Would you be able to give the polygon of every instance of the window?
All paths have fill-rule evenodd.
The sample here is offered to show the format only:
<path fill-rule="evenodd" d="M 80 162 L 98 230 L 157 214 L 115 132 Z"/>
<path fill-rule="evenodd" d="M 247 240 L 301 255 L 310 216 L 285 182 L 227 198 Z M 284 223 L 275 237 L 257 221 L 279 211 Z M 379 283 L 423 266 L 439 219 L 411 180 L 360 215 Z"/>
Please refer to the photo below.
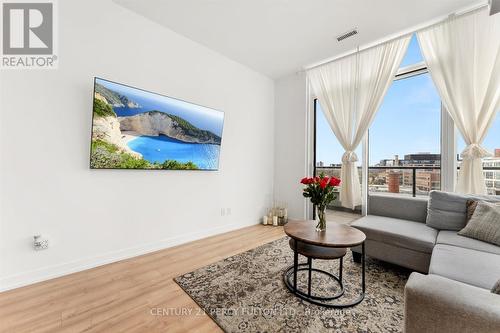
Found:
<path fill-rule="evenodd" d="M 488 194 L 495 195 L 500 195 L 500 116 L 498 113 L 493 124 L 490 128 L 484 141 L 483 142 L 482 146 L 494 155 L 483 159 L 483 163 L 484 173 Z M 457 165 L 460 169 L 461 159 L 460 154 L 466 146 L 466 145 L 461 135 L 457 129 L 456 133 L 457 139 Z"/>
<path fill-rule="evenodd" d="M 416 38 L 413 36 L 397 77 L 389 89 L 369 131 L 369 193 L 384 193 L 406 195 L 427 195 L 432 189 L 440 189 L 441 185 L 440 169 L 441 165 L 440 143 L 441 139 L 441 101 L 430 76 L 421 62 L 422 58 Z"/>
<path fill-rule="evenodd" d="M 409 47 L 394 81 L 388 91 L 368 132 L 368 184 L 363 184 L 362 189 L 368 188 L 368 194 L 426 196 L 432 190 L 442 188 L 442 181 L 448 189 L 452 186 L 450 173 L 453 169 L 450 162 L 453 160 L 451 143 L 454 133 L 445 132 L 441 133 L 441 120 L 446 121 L 446 125 L 451 121 L 441 106 L 441 100 L 424 63 L 416 37 L 412 36 Z M 319 103 L 315 101 L 314 113 L 315 137 L 314 145 L 315 175 L 324 172 L 329 175 L 340 176 L 341 158 L 344 150 L 331 130 L 324 116 Z M 500 195 L 500 115 L 497 116 L 482 145 L 495 155 L 482 160 L 488 193 Z M 461 160 L 459 154 L 465 147 L 461 135 L 457 133 L 457 164 L 459 169 Z M 442 178 L 441 150 L 442 146 L 447 152 L 445 178 Z M 356 152 L 361 161 L 361 144 Z M 359 170 L 361 179 L 361 162 Z"/>

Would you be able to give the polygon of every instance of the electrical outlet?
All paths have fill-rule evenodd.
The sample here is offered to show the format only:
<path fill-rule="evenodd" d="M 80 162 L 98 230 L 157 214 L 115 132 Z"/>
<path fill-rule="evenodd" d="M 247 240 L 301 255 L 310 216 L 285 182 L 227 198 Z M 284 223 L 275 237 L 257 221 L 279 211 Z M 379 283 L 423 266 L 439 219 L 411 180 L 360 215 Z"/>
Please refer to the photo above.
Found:
<path fill-rule="evenodd" d="M 227 215 L 231 215 L 232 212 L 230 207 L 228 208 L 226 208 Z"/>
<path fill-rule="evenodd" d="M 33 242 L 34 250 L 36 250 L 37 251 L 47 249 L 49 245 L 48 240 L 49 239 L 44 238 L 40 235 L 35 235 L 34 238 L 34 244 Z"/>

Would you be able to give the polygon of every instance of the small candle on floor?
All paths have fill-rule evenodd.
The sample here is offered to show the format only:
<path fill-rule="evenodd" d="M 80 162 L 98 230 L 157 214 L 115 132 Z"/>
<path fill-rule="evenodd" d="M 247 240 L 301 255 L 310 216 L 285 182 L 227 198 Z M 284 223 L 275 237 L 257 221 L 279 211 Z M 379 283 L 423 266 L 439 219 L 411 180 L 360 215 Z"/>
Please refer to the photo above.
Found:
<path fill-rule="evenodd" d="M 278 217 L 277 216 L 273 216 L 273 225 L 276 226 L 278 225 Z"/>
<path fill-rule="evenodd" d="M 263 225 L 267 225 L 268 223 L 268 216 L 263 216 Z"/>

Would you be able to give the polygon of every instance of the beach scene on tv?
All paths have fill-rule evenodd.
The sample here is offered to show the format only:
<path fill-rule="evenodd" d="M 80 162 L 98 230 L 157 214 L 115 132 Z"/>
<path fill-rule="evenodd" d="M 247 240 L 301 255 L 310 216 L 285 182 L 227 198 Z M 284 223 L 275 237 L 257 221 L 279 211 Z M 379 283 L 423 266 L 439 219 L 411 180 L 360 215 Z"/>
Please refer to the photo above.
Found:
<path fill-rule="evenodd" d="M 94 86 L 93 115 L 90 167 L 96 169 L 159 169 L 182 170 L 218 170 L 224 116 L 223 112 L 102 79 L 96 78 Z"/>

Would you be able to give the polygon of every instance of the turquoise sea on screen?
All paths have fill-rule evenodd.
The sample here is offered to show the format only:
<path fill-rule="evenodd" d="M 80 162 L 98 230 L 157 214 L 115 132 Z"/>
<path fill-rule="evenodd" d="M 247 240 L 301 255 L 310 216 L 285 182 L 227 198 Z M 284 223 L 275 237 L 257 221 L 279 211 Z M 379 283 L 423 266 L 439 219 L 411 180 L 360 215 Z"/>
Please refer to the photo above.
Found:
<path fill-rule="evenodd" d="M 170 138 L 166 136 L 161 135 L 159 136 L 141 136 L 128 142 L 128 146 L 134 151 L 140 153 L 144 159 L 152 163 L 156 162 L 161 163 L 167 160 L 173 160 L 184 163 L 189 162 L 193 162 L 199 169 L 210 170 L 214 170 L 218 169 L 218 162 L 220 147 L 219 145 L 209 144 L 186 143 L 181 141 Z"/>

